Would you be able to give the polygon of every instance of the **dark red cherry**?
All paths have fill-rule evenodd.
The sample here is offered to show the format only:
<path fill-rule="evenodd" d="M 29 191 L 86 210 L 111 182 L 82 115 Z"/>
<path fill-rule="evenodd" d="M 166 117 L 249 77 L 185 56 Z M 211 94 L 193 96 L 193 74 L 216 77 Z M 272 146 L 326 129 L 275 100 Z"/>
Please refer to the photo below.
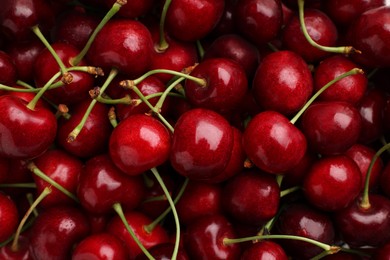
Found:
<path fill-rule="evenodd" d="M 27 183 L 31 183 L 33 182 L 33 178 L 30 170 L 27 168 L 28 160 L 18 159 L 13 159 L 3 158 L 8 161 L 9 165 L 8 166 L 9 172 L 5 173 L 6 177 L 7 178 L 1 182 L 5 184 Z M 16 197 L 25 196 L 26 192 L 32 192 L 33 190 L 29 188 L 24 189 L 15 187 L 16 188 L 1 188 L 1 192 L 2 191 L 11 196 L 15 198 Z"/>
<path fill-rule="evenodd" d="M 173 252 L 174 248 L 174 244 L 170 243 L 163 243 L 165 244 L 160 244 L 153 247 L 149 249 L 149 253 L 157 260 L 166 260 L 171 259 Z M 190 259 L 183 247 L 179 247 L 177 257 L 176 259 L 181 260 L 188 260 Z M 136 260 L 148 260 L 147 256 L 145 254 L 141 253 L 136 258 Z"/>
<path fill-rule="evenodd" d="M 335 230 L 332 221 L 329 216 L 320 211 L 310 207 L 305 204 L 294 203 L 283 208 L 276 222 L 275 226 L 279 234 L 301 236 L 319 241 L 326 244 L 333 244 L 335 237 Z M 308 259 L 313 257 L 322 252 L 322 249 L 314 245 L 311 245 L 305 242 L 291 239 L 285 239 L 283 240 L 278 240 L 285 250 L 288 255 L 298 259 Z M 298 247 L 301 250 L 297 250 Z"/>
<path fill-rule="evenodd" d="M 129 176 L 119 170 L 112 162 L 108 155 L 103 154 L 94 157 L 88 160 L 79 179 L 77 190 L 77 195 L 83 208 L 92 213 L 97 214 L 106 214 L 112 212 L 112 206 L 116 203 L 120 203 L 125 210 L 131 210 L 138 206 L 144 197 L 145 191 L 144 185 L 141 176 Z"/>
<path fill-rule="evenodd" d="M 248 82 L 244 68 L 231 59 L 223 58 L 210 58 L 203 61 L 197 65 L 190 75 L 195 77 L 204 79 L 206 81 L 206 85 L 204 86 L 190 80 L 186 80 L 185 85 L 185 89 L 186 97 L 190 103 L 195 107 L 200 107 L 213 110 L 221 114 L 225 114 L 231 112 L 239 106 L 244 98 L 248 88 Z"/>
<path fill-rule="evenodd" d="M 312 205 L 324 211 L 336 211 L 345 208 L 355 200 L 360 193 L 362 185 L 362 176 L 359 168 L 355 162 L 350 158 L 344 155 L 338 155 L 336 156 L 324 157 L 313 163 L 312 167 L 305 176 L 303 187 L 305 196 Z"/>
<path fill-rule="evenodd" d="M 288 258 L 286 253 L 282 247 L 277 243 L 272 241 L 268 241 L 264 240 L 265 241 L 260 241 L 255 243 L 245 250 L 241 256 L 240 260 L 267 260 L 265 259 L 274 260 L 287 260 Z"/>
<path fill-rule="evenodd" d="M 375 254 L 374 258 L 379 260 L 380 259 L 389 259 L 390 257 L 390 242 L 387 243 L 379 248 L 377 250 Z"/>
<path fill-rule="evenodd" d="M 122 17 L 126 18 L 135 19 L 145 15 L 150 11 L 155 3 L 153 0 L 135 0 L 131 1 L 127 1 L 127 3 L 121 7 L 117 14 Z M 102 0 L 109 9 L 116 1 L 117 0 Z"/>
<path fill-rule="evenodd" d="M 369 197 L 370 206 L 366 208 L 361 207 L 361 200 L 358 198 L 348 207 L 336 213 L 334 217 L 336 227 L 337 227 L 343 239 L 348 245 L 352 247 L 371 246 L 376 247 L 381 246 L 390 241 L 390 234 L 388 231 L 390 228 L 390 203 L 389 199 L 377 194 L 370 194 Z"/>
<path fill-rule="evenodd" d="M 236 31 L 234 20 L 234 15 L 233 15 L 237 1 L 238 0 L 225 0 L 224 10 L 220 19 L 216 26 L 210 34 L 216 37 L 221 36 L 227 34 L 235 33 Z"/>
<path fill-rule="evenodd" d="M 14 201 L 8 196 L 4 193 L 0 191 L 0 226 L 2 227 L 0 231 L 0 242 L 3 242 L 9 238 L 16 231 L 19 221 L 19 215 L 18 210 Z"/>
<path fill-rule="evenodd" d="M 361 100 L 367 89 L 368 80 L 365 74 L 356 74 L 344 78 L 338 81 L 322 92 L 318 98 L 318 100 L 329 101 L 344 101 L 356 105 Z M 321 63 L 315 68 L 314 79 L 314 87 L 315 93 L 328 83 L 337 77 L 359 66 L 344 56 L 339 55 L 335 55 L 322 60 Z"/>
<path fill-rule="evenodd" d="M 252 87 L 254 96 L 260 107 L 267 110 L 273 110 L 281 113 L 285 115 L 290 115 L 298 111 L 307 101 L 311 95 L 313 90 L 313 80 L 308 66 L 302 58 L 293 52 L 289 51 L 277 51 L 266 56 L 261 62 L 258 68 L 257 68 Z"/>
<path fill-rule="evenodd" d="M 46 152 L 34 160 L 35 165 L 45 174 L 51 179 L 59 184 L 68 191 L 75 195 L 80 175 L 83 167 L 83 162 L 76 157 L 58 149 L 53 149 Z M 52 188 L 52 192 L 40 202 L 40 206 L 47 208 L 57 205 L 72 204 L 75 202 L 56 188 Z M 38 195 L 47 187 L 51 186 L 50 184 L 36 175 L 33 175 L 35 183 L 37 187 L 36 192 L 37 190 Z"/>
<path fill-rule="evenodd" d="M 290 20 L 283 29 L 282 36 L 282 41 L 286 48 L 298 54 L 307 62 L 315 62 L 320 60 L 329 55 L 330 54 L 313 46 L 309 43 L 302 32 L 299 20 L 298 14 L 295 14 Z M 335 46 L 338 38 L 338 31 L 332 20 L 324 13 L 318 9 L 310 9 L 304 9 L 304 20 L 309 36 L 317 43 L 324 46 Z"/>
<path fill-rule="evenodd" d="M 139 175 L 148 170 L 154 167 L 156 167 L 168 160 L 171 146 L 171 139 L 170 134 L 165 126 L 159 121 L 153 117 L 142 114 L 136 114 L 128 117 L 119 123 L 117 127 L 112 132 L 109 142 L 109 153 L 112 160 L 116 166 L 128 175 Z"/>
<path fill-rule="evenodd" d="M 316 102 L 309 106 L 302 116 L 301 119 L 301 129 L 307 139 L 309 145 L 312 150 L 318 153 L 326 155 L 339 154 L 344 152 L 357 142 L 361 129 L 362 120 L 358 110 L 351 104 L 345 102 L 327 101 L 329 102 L 322 101 L 324 102 Z"/>
<path fill-rule="evenodd" d="M 30 234 L 23 233 L 19 236 L 18 241 L 18 243 L 17 250 L 13 249 L 12 247 L 12 243 L 8 243 L 8 244 L 2 247 L 0 247 L 0 259 L 13 260 L 33 260 L 33 259 L 29 250 L 29 240 L 28 235 Z"/>
<path fill-rule="evenodd" d="M 279 208 L 280 190 L 278 185 L 274 176 L 254 170 L 250 171 L 242 172 L 227 181 L 227 182 L 223 189 L 223 198 L 222 203 L 224 210 L 234 218 L 240 222 L 253 225 L 261 225 L 275 216 Z"/>
<path fill-rule="evenodd" d="M 233 131 L 230 125 L 226 119 L 214 111 L 201 108 L 192 109 L 184 113 L 178 120 L 176 124 L 172 139 L 172 147 L 170 155 L 170 161 L 174 169 L 180 174 L 194 180 L 209 179 L 214 177 L 221 173 L 228 164 L 231 154 L 233 143 Z"/>
<path fill-rule="evenodd" d="M 237 259 L 240 255 L 240 244 L 233 244 L 225 245 L 223 241 L 226 238 L 235 238 L 235 232 L 231 223 L 222 215 L 216 215 L 209 215 L 198 219 L 190 224 L 187 228 L 184 235 L 184 245 L 189 255 L 196 259 L 203 259 L 208 258 L 217 260 L 218 259 L 230 260 L 231 259 Z"/>
<path fill-rule="evenodd" d="M 72 253 L 72 260 L 85 260 L 86 258 L 93 259 L 104 259 L 119 260 L 128 258 L 126 249 L 123 243 L 120 239 L 113 235 L 108 233 L 98 233 L 100 234 L 95 234 L 85 237 L 74 249 Z"/>
<path fill-rule="evenodd" d="M 87 54 L 87 58 L 93 66 L 101 67 L 108 71 L 113 67 L 115 67 L 121 72 L 132 78 L 137 77 L 146 72 L 151 64 L 153 49 L 153 43 L 151 35 L 148 29 L 139 21 L 128 19 L 122 19 L 118 20 L 110 20 L 101 30 L 93 42 Z"/>
<path fill-rule="evenodd" d="M 278 112 L 270 111 L 264 111 L 252 118 L 243 134 L 243 147 L 249 159 L 260 169 L 269 173 L 282 173 L 290 170 L 298 164 L 305 154 L 307 146 L 305 137 L 300 130 L 296 127 L 284 116 Z"/>
<path fill-rule="evenodd" d="M 0 84 L 1 84 L 9 86 L 13 86 L 16 82 L 17 77 L 18 77 L 17 73 L 17 69 L 10 55 L 9 54 L 5 52 L 0 50 Z"/>
<path fill-rule="evenodd" d="M 89 234 L 90 228 L 87 218 L 79 209 L 71 207 L 61 206 L 57 207 L 53 207 L 41 212 L 34 222 L 31 230 L 30 243 L 30 252 L 34 260 L 35 259 L 70 259 L 73 246 Z"/>
<path fill-rule="evenodd" d="M 313 153 L 309 150 L 308 149 L 304 156 L 297 165 L 290 170 L 286 172 L 285 172 L 282 184 L 282 188 L 286 188 L 296 186 L 301 186 L 304 180 L 304 177 L 311 167 L 313 162 L 316 161 L 317 157 L 316 154 Z"/>
<path fill-rule="evenodd" d="M 277 37 L 282 27 L 283 17 L 281 2 L 278 0 L 246 0 L 242 1 L 237 1 L 233 15 L 234 21 L 238 31 L 246 38 L 257 45 L 260 45 L 269 42 Z"/>
<path fill-rule="evenodd" d="M 170 5 L 166 17 L 166 29 L 168 34 L 174 38 L 183 41 L 195 41 L 203 38 L 214 29 L 222 15 L 224 8 L 224 0 L 197 0 L 193 1 L 187 0 L 173 0 Z"/>
<path fill-rule="evenodd" d="M 53 142 L 55 138 L 57 129 L 57 122 L 53 113 L 47 109 L 37 107 L 33 110 L 27 107 L 28 103 L 20 99 L 20 98 L 9 95 L 0 96 L 0 114 L 2 115 L 0 118 L 0 131 L 2 134 L 0 138 L 0 154 L 9 158 L 33 158 L 45 152 Z"/>

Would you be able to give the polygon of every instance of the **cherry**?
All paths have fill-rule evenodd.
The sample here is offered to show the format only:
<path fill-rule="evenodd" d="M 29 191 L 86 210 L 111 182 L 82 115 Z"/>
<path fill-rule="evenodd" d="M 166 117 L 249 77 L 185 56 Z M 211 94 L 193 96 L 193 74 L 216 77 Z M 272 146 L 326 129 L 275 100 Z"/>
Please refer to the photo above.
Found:
<path fill-rule="evenodd" d="M 274 111 L 264 111 L 252 118 L 243 134 L 243 147 L 249 159 L 260 169 L 269 173 L 282 173 L 290 170 L 298 164 L 305 154 L 307 146 L 305 137 L 300 130 L 291 123 L 286 117 L 279 113 Z"/>
<path fill-rule="evenodd" d="M 45 152 L 53 142 L 55 138 L 57 127 L 57 122 L 53 113 L 45 108 L 35 107 L 35 109 L 29 109 L 27 102 L 26 102 L 17 97 L 9 95 L 0 96 L 0 112 L 2 116 L 0 120 L 0 132 L 3 133 L 0 139 L 0 154 L 9 158 L 33 158 Z"/>
<path fill-rule="evenodd" d="M 281 30 L 283 19 L 282 7 L 280 1 L 276 0 L 245 0 L 237 2 L 233 15 L 233 19 L 238 31 L 246 38 L 257 45 L 262 45 L 276 38 Z"/>
<path fill-rule="evenodd" d="M 222 215 L 216 214 L 218 215 L 210 215 L 202 217 L 193 222 L 188 226 L 184 235 L 184 245 L 189 255 L 195 259 L 202 259 L 206 258 L 215 259 L 237 259 L 240 254 L 240 246 L 237 244 L 225 245 L 223 241 L 226 238 L 235 238 L 235 232 L 231 223 Z"/>
<path fill-rule="evenodd" d="M 17 251 L 13 250 L 12 247 L 11 243 L 7 244 L 7 245 L 0 248 L 0 259 L 15 260 L 33 260 L 33 259 L 29 250 L 29 240 L 28 235 L 30 234 L 25 234 L 25 233 L 20 236 L 19 237 L 18 242 L 18 246 Z"/>
<path fill-rule="evenodd" d="M 253 243 L 249 248 L 245 250 L 241 256 L 240 260 L 263 260 L 267 259 L 272 260 L 287 260 L 288 258 L 285 251 L 284 250 L 278 243 L 270 241 L 258 241 L 260 242 Z"/>
<path fill-rule="evenodd" d="M 313 239 L 326 244 L 333 244 L 335 237 L 335 230 L 332 221 L 329 216 L 328 216 L 322 212 L 308 206 L 302 203 L 292 203 L 283 208 L 278 218 L 277 218 L 275 226 L 278 233 L 286 235 L 295 235 Z M 321 253 L 322 249 L 316 246 L 308 244 L 308 243 L 301 241 L 287 239 L 279 241 L 289 255 L 298 259 L 306 259 L 311 258 Z M 296 250 L 298 248 L 301 250 Z"/>
<path fill-rule="evenodd" d="M 227 34 L 231 34 L 236 32 L 236 31 L 233 14 L 235 10 L 236 5 L 238 1 L 236 0 L 225 0 L 224 10 L 220 19 L 216 26 L 213 30 L 209 35 L 211 35 L 217 37 Z"/>
<path fill-rule="evenodd" d="M 190 75 L 199 78 L 205 79 L 207 85 L 202 85 L 190 80 L 186 80 L 185 86 L 186 98 L 194 107 L 200 107 L 210 109 L 223 114 L 229 113 L 240 105 L 248 89 L 248 82 L 245 71 L 243 69 L 238 63 L 226 58 L 214 58 L 204 60 L 192 71 Z"/>
<path fill-rule="evenodd" d="M 344 152 L 357 142 L 361 129 L 361 117 L 357 109 L 352 105 L 346 102 L 326 101 L 316 102 L 309 106 L 302 116 L 301 119 L 301 128 L 306 138 L 311 149 L 316 152 L 325 155 L 339 154 Z"/>
<path fill-rule="evenodd" d="M 376 258 L 374 259 L 385 259 L 390 257 L 390 242 L 387 243 L 379 248 L 377 250 L 374 257 Z"/>
<path fill-rule="evenodd" d="M 359 168 L 353 160 L 344 155 L 338 155 L 336 156 L 324 157 L 313 163 L 312 167 L 305 176 L 303 187 L 306 199 L 314 206 L 325 211 L 336 211 L 345 208 L 355 200 L 360 193 L 362 185 L 362 176 Z"/>
<path fill-rule="evenodd" d="M 101 233 L 88 236 L 81 241 L 74 249 L 72 253 L 72 260 L 82 260 L 87 258 L 100 259 L 106 259 L 119 260 L 128 258 L 126 249 L 123 243 L 120 239 L 113 235 L 108 233 Z"/>
<path fill-rule="evenodd" d="M 313 163 L 314 162 L 318 159 L 316 155 L 309 150 L 308 149 L 304 156 L 296 166 L 290 170 L 286 172 L 283 176 L 282 188 L 288 188 L 296 186 L 301 186 L 304 180 L 306 174 L 310 169 Z"/>
<path fill-rule="evenodd" d="M 127 210 L 131 210 L 137 207 L 143 198 L 144 198 L 145 190 L 142 180 L 140 176 L 129 176 L 117 169 L 107 154 L 102 154 L 89 159 L 85 164 L 84 170 L 79 179 L 77 190 L 77 195 L 83 208 L 92 213 L 97 214 L 107 214 L 112 212 L 112 206 L 116 203 L 120 203 Z"/>
<path fill-rule="evenodd" d="M 195 41 L 205 37 L 209 33 L 212 31 L 217 24 L 223 13 L 224 7 L 224 0 L 197 0 L 193 1 L 187 0 L 173 0 L 170 4 L 166 15 L 166 19 L 165 23 L 167 32 L 172 37 L 181 41 Z"/>
<path fill-rule="evenodd" d="M 342 79 L 336 82 L 322 93 L 318 98 L 318 100 L 329 101 L 344 101 L 356 105 L 363 97 L 367 89 L 368 80 L 365 74 L 361 74 L 359 73 Z M 334 55 L 321 61 L 321 63 L 316 67 L 314 75 L 314 90 L 318 91 L 329 82 L 335 78 L 357 67 L 357 65 L 345 56 L 338 55 Z"/>
<path fill-rule="evenodd" d="M 127 19 L 121 19 L 117 20 L 110 20 L 97 35 L 89 49 L 87 56 L 88 61 L 93 65 L 101 67 L 108 71 L 111 67 L 115 67 L 121 72 L 131 78 L 140 76 L 148 70 L 151 64 L 153 49 L 153 43 L 151 35 L 148 29 L 139 21 Z M 133 65 L 137 63 L 137 67 Z"/>
<path fill-rule="evenodd" d="M 0 224 L 2 228 L 1 227 L 0 236 L 0 242 L 4 242 L 7 239 L 15 232 L 18 225 L 19 217 L 19 215 L 18 210 L 14 201 L 8 196 L 4 193 L 0 191 Z"/>
<path fill-rule="evenodd" d="M 5 173 L 5 174 L 7 178 L 1 182 L 4 184 L 8 184 L 27 183 L 32 183 L 33 179 L 30 172 L 27 167 L 27 163 L 29 163 L 25 160 L 17 159 L 11 159 L 5 158 L 8 162 L 9 164 L 8 169 L 9 169 L 7 173 Z M 13 197 L 19 197 L 27 193 L 32 191 L 31 189 L 27 188 L 26 189 L 20 188 L 14 187 L 16 188 L 1 188 L 1 191 L 6 192 L 4 193 L 8 194 Z"/>
<path fill-rule="evenodd" d="M 149 253 L 157 260 L 166 260 L 171 259 L 172 254 L 174 246 L 173 244 L 169 243 L 163 243 L 150 248 Z M 176 259 L 181 260 L 188 260 L 190 259 L 186 252 L 183 248 L 179 248 L 178 254 Z M 141 254 L 137 256 L 136 260 L 148 260 L 147 256 Z"/>
<path fill-rule="evenodd" d="M 16 82 L 17 74 L 17 70 L 15 65 L 10 55 L 4 51 L 0 51 L 0 84 L 2 84 L 10 86 L 14 85 Z"/>
<path fill-rule="evenodd" d="M 128 117 L 119 123 L 117 127 L 112 132 L 109 142 L 109 150 L 110 156 L 115 165 L 124 172 L 129 175 L 139 175 L 148 170 L 154 167 L 156 167 L 168 160 L 171 146 L 171 139 L 170 134 L 165 126 L 159 121 L 153 117 L 142 114 L 136 114 Z"/>
<path fill-rule="evenodd" d="M 75 244 L 85 237 L 89 233 L 90 229 L 88 221 L 86 217 L 79 209 L 66 206 L 59 206 L 57 207 L 52 207 L 40 213 L 34 222 L 31 230 L 30 243 L 30 252 L 34 260 L 35 259 L 70 259 L 72 249 Z M 61 244 L 57 242 L 61 240 Z"/>
<path fill-rule="evenodd" d="M 231 154 L 233 143 L 233 131 L 230 125 L 226 119 L 214 111 L 202 108 L 196 108 L 185 112 L 178 120 L 176 124 L 172 139 L 172 147 L 170 155 L 170 161 L 174 169 L 180 174 L 194 180 L 210 179 L 216 176 L 222 172 L 228 164 Z"/>
<path fill-rule="evenodd" d="M 117 14 L 122 17 L 127 18 L 131 18 L 133 19 L 138 18 L 147 14 L 152 8 L 155 3 L 153 0 L 138 0 L 134 1 L 127 1 L 127 3 L 121 7 Z M 104 2 L 107 7 L 111 7 L 116 1 L 117 0 L 102 0 L 102 2 Z"/>
<path fill-rule="evenodd" d="M 253 94 L 260 107 L 267 110 L 274 110 L 285 115 L 290 115 L 298 111 L 307 101 L 311 95 L 313 90 L 313 82 L 311 73 L 305 61 L 299 56 L 293 52 L 289 51 L 278 51 L 265 56 L 256 71 L 253 82 Z"/>

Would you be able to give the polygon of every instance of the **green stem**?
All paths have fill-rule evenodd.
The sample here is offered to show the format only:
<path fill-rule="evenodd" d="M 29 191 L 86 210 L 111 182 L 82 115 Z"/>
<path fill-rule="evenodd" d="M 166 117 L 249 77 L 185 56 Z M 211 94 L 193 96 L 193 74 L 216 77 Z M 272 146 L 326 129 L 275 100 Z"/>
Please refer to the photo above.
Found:
<path fill-rule="evenodd" d="M 197 39 L 196 44 L 197 48 L 200 59 L 202 60 L 205 54 L 205 51 L 199 39 L 198 41 Z"/>
<path fill-rule="evenodd" d="M 148 259 L 153 260 L 155 259 L 148 251 L 139 240 L 137 236 L 136 236 L 134 232 L 129 225 L 125 217 L 122 207 L 119 203 L 115 203 L 113 206 L 113 208 L 116 212 L 122 221 L 126 229 L 139 247 Z"/>
<path fill-rule="evenodd" d="M 347 72 L 340 75 L 329 82 L 314 94 L 310 99 L 298 112 L 290 121 L 293 124 L 295 124 L 298 119 L 315 100 L 316 98 L 332 85 L 342 79 L 352 75 L 358 74 L 362 74 L 364 73 L 362 69 L 356 68 L 354 68 Z"/>
<path fill-rule="evenodd" d="M 158 196 L 150 197 L 142 201 L 143 204 L 146 203 L 160 201 L 166 201 L 167 199 L 168 198 L 164 195 L 162 195 Z"/>
<path fill-rule="evenodd" d="M 106 97 L 101 96 L 97 96 L 95 99 L 100 103 L 102 103 L 110 105 L 124 104 L 125 105 L 134 105 L 134 103 L 130 96 L 129 95 L 125 95 L 124 97 L 117 99 L 113 99 Z"/>
<path fill-rule="evenodd" d="M 2 183 L 1 185 L 0 183 L 0 188 L 35 188 L 37 187 L 35 183 Z"/>
<path fill-rule="evenodd" d="M 179 77 L 178 79 L 173 82 L 173 83 L 169 85 L 163 93 L 158 101 L 155 106 L 154 105 L 155 110 L 160 111 L 168 95 L 176 86 L 178 84 L 185 79 L 183 78 L 185 77 Z"/>
<path fill-rule="evenodd" d="M 166 40 L 165 30 L 165 25 L 166 15 L 169 7 L 171 3 L 171 0 L 166 0 L 163 7 L 160 19 L 159 28 L 159 35 L 160 39 L 159 40 L 159 45 L 157 46 L 157 50 L 158 52 L 162 52 L 166 50 L 169 46 L 168 42 Z"/>
<path fill-rule="evenodd" d="M 28 202 L 30 206 L 34 203 L 34 197 L 32 193 L 27 193 L 26 196 Z M 39 214 L 36 208 L 33 211 L 34 217 L 38 217 Z"/>
<path fill-rule="evenodd" d="M 284 197 L 285 196 L 301 189 L 301 187 L 297 186 L 295 186 L 284 190 L 280 192 L 280 197 Z"/>
<path fill-rule="evenodd" d="M 55 80 L 59 79 L 58 78 L 61 74 L 61 72 L 57 72 L 56 74 L 52 76 L 52 77 L 39 91 L 34 97 L 27 105 L 28 108 L 32 110 L 34 110 L 36 105 L 38 101 L 42 96 L 45 92 L 47 90 L 48 90 Z"/>

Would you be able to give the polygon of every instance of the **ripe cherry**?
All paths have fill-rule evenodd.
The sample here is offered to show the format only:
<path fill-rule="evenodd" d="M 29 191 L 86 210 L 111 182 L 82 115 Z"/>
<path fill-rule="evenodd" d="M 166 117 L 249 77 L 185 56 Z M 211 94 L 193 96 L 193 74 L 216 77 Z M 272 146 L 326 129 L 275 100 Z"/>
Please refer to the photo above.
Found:
<path fill-rule="evenodd" d="M 0 224 L 2 228 L 1 227 L 0 234 L 0 242 L 4 242 L 7 239 L 15 232 L 18 225 L 19 217 L 19 215 L 18 210 L 14 201 L 8 196 L 4 193 L 0 191 Z"/>
<path fill-rule="evenodd" d="M 267 241 L 263 240 L 265 241 L 259 241 L 255 243 L 253 243 L 250 247 L 245 250 L 241 256 L 241 260 L 263 260 L 267 259 L 278 260 L 287 260 L 288 258 L 286 253 L 282 247 L 277 243 L 272 241 Z"/>

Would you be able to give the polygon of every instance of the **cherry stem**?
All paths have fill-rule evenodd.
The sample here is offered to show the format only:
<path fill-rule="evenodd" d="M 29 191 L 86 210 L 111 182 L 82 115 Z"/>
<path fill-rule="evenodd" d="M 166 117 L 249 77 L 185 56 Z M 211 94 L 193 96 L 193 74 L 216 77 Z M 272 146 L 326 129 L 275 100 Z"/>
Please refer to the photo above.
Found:
<path fill-rule="evenodd" d="M 53 83 L 61 74 L 61 72 L 57 72 L 56 74 L 52 76 L 52 77 L 39 91 L 34 97 L 27 105 L 28 108 L 32 110 L 34 110 L 36 105 L 38 101 L 42 96 L 45 92 L 47 90 L 48 90 Z"/>
<path fill-rule="evenodd" d="M 51 193 L 52 191 L 51 187 L 45 187 L 45 188 L 42 192 L 31 205 L 20 222 L 15 234 L 12 245 L 11 244 L 11 249 L 13 252 L 17 252 L 19 248 L 18 247 L 18 241 L 23 228 L 23 227 L 31 214 L 41 201 Z"/>
<path fill-rule="evenodd" d="M 120 203 L 114 203 L 112 207 L 118 215 L 122 221 L 126 229 L 139 247 L 142 251 L 147 257 L 148 259 L 153 260 L 155 259 L 148 251 L 140 241 L 133 231 L 129 225 L 129 224 L 126 219 L 124 214 L 123 209 Z"/>
<path fill-rule="evenodd" d="M 77 203 L 79 203 L 79 201 L 77 197 L 58 183 L 52 179 L 44 173 L 36 166 L 34 162 L 30 162 L 27 166 L 28 169 L 37 176 L 51 185 L 73 200 Z"/>
<path fill-rule="evenodd" d="M 26 198 L 30 206 L 34 203 L 34 197 L 32 193 L 27 193 L 26 196 Z M 36 208 L 34 208 L 33 211 L 34 216 L 37 217 L 38 217 L 39 214 Z"/>
<path fill-rule="evenodd" d="M 169 85 L 163 93 L 158 101 L 154 107 L 155 110 L 160 111 L 168 95 L 179 83 L 185 79 L 184 77 L 180 77 L 177 79 Z"/>
<path fill-rule="evenodd" d="M 300 117 L 306 110 L 315 100 L 316 98 L 332 85 L 342 79 L 352 75 L 359 74 L 363 74 L 364 72 L 362 69 L 358 68 L 353 68 L 353 69 L 338 76 L 329 82 L 325 85 L 312 96 L 309 101 L 306 102 L 306 103 L 290 121 L 293 124 L 297 123 L 296 122 Z"/>
<path fill-rule="evenodd" d="M 199 39 L 198 41 L 197 39 L 196 44 L 199 56 L 201 60 L 204 58 L 205 51 L 204 48 L 201 43 Z"/>
<path fill-rule="evenodd" d="M 37 187 L 35 183 L 2 183 L 1 185 L 0 183 L 0 188 L 35 188 Z"/>
<path fill-rule="evenodd" d="M 121 7 L 127 3 L 127 1 L 125 0 L 117 0 L 112 6 L 111 8 L 106 14 L 97 26 L 92 33 L 83 49 L 80 52 L 77 56 L 72 59 L 71 59 L 70 63 L 73 65 L 78 65 L 85 56 L 90 48 L 97 35 L 101 30 L 114 15 L 119 11 Z"/>
<path fill-rule="evenodd" d="M 117 99 L 112 99 L 106 96 L 102 95 L 103 96 L 92 97 L 95 99 L 100 103 L 102 103 L 112 105 L 122 104 L 127 105 L 135 105 L 136 101 L 132 99 L 129 95 L 125 95 L 124 97 Z"/>
<path fill-rule="evenodd" d="M 169 7 L 171 3 L 171 0 L 166 0 L 163 7 L 160 19 L 159 28 L 159 44 L 157 47 L 157 52 L 164 52 L 169 46 L 168 42 L 166 40 L 165 30 L 165 25 L 166 15 Z"/>
<path fill-rule="evenodd" d="M 11 91 L 15 92 L 30 93 L 35 93 L 39 92 L 42 88 L 34 88 L 30 86 L 32 88 L 28 88 L 27 85 L 27 83 L 23 84 L 17 84 L 19 85 L 26 88 L 11 87 L 6 85 L 0 84 L 0 90 Z M 52 89 L 63 86 L 64 84 L 60 81 L 58 81 L 51 85 L 48 89 Z"/>
<path fill-rule="evenodd" d="M 167 188 L 158 171 L 155 167 L 154 167 L 150 169 L 155 177 L 159 183 L 167 199 L 170 206 L 170 208 L 174 217 L 176 228 L 176 237 L 175 241 L 174 248 L 171 259 L 176 260 L 180 243 L 180 223 L 178 215 L 176 210 L 175 203 L 172 199 L 172 198 Z"/>
<path fill-rule="evenodd" d="M 113 105 L 109 110 L 108 114 L 108 118 L 110 122 L 110 123 L 114 129 L 118 124 L 118 123 L 115 111 L 115 107 Z"/>
<path fill-rule="evenodd" d="M 162 195 L 158 196 L 150 197 L 142 201 L 143 204 L 146 203 L 152 202 L 165 201 L 167 200 L 167 197 L 165 195 Z"/>
<path fill-rule="evenodd" d="M 351 46 L 330 47 L 321 45 L 314 41 L 310 36 L 307 30 L 304 19 L 304 0 L 298 0 L 299 21 L 300 21 L 301 28 L 304 35 L 308 42 L 314 47 L 318 49 L 326 52 L 337 53 L 345 54 L 358 53 L 362 53 L 358 50 L 357 50 Z"/>
<path fill-rule="evenodd" d="M 383 153 L 389 149 L 390 149 L 390 143 L 387 143 L 378 150 L 373 157 L 367 170 L 364 187 L 363 193 L 362 200 L 360 203 L 360 207 L 364 209 L 366 209 L 370 208 L 369 195 L 369 190 L 370 178 L 373 167 L 376 161 L 381 155 Z"/>
<path fill-rule="evenodd" d="M 295 186 L 284 190 L 280 192 L 280 197 L 284 197 L 285 196 L 301 189 L 301 187 L 297 186 Z"/>
<path fill-rule="evenodd" d="M 116 68 L 112 68 L 106 80 L 101 88 L 99 88 L 98 95 L 93 99 L 92 100 L 89 105 L 79 124 L 69 133 L 67 140 L 69 142 L 73 142 L 81 131 L 85 124 L 93 108 L 97 102 L 96 98 L 100 97 L 118 73 L 118 71 Z"/>

